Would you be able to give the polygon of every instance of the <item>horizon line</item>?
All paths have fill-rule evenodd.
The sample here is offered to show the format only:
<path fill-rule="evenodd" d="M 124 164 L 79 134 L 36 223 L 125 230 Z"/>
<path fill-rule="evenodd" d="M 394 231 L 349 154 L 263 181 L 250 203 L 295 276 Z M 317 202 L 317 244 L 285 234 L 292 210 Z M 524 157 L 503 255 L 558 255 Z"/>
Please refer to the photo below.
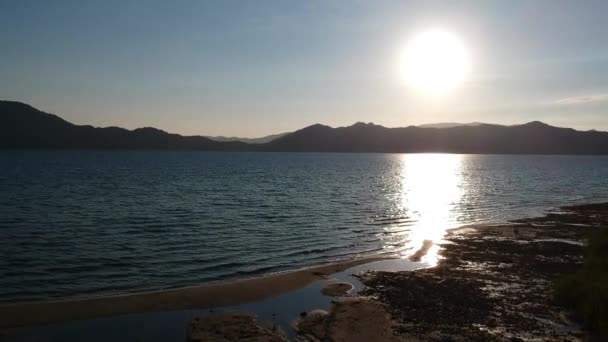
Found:
<path fill-rule="evenodd" d="M 546 122 L 538 120 L 534 120 L 522 123 L 510 124 L 506 124 L 483 122 L 473 121 L 475 122 L 432 122 L 413 125 L 391 127 L 369 121 L 370 122 L 358 121 L 350 125 L 334 126 L 318 122 L 309 124 L 291 131 L 279 132 L 272 133 L 260 136 L 255 136 L 249 137 L 245 136 L 229 135 L 195 134 L 187 134 L 172 132 L 153 126 L 141 126 L 133 128 L 129 128 L 115 125 L 101 126 L 96 126 L 92 124 L 81 124 L 70 121 L 58 114 L 47 112 L 36 107 L 26 102 L 15 100 L 0 100 L 0 102 L 12 103 L 30 107 L 35 110 L 46 114 L 53 115 L 71 124 L 78 126 L 90 126 L 96 128 L 117 128 L 124 129 L 128 131 L 134 131 L 144 129 L 155 129 L 170 134 L 174 134 L 186 137 L 203 137 L 213 140 L 213 138 L 232 139 L 226 141 L 238 141 L 239 139 L 252 140 L 262 139 L 273 136 L 282 136 L 299 131 L 312 126 L 322 126 L 334 129 L 346 128 L 361 124 L 377 126 L 388 129 L 399 129 L 413 127 L 427 129 L 443 129 L 461 126 L 477 126 L 484 125 L 508 127 L 520 126 L 533 123 L 540 123 L 551 127 L 569 129 L 581 132 L 603 132 L 608 133 L 607 131 L 596 129 L 588 129 L 584 130 L 550 124 Z M 423 127 L 426 126 L 433 126 L 435 125 L 452 125 L 445 127 Z"/>

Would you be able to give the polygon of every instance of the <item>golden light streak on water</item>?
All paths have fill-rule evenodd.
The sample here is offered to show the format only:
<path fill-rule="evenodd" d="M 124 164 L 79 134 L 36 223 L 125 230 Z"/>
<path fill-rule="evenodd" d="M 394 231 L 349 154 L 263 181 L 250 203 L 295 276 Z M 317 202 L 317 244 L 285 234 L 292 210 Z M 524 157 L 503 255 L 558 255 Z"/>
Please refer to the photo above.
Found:
<path fill-rule="evenodd" d="M 456 220 L 457 212 L 454 207 L 460 202 L 464 192 L 464 187 L 462 173 L 462 155 L 446 154 L 413 154 L 400 156 L 401 162 L 401 189 L 402 193 L 400 205 L 410 218 L 415 222 L 407 234 L 407 240 L 401 252 L 402 257 L 411 257 L 417 253 L 422 256 L 421 261 L 434 265 L 439 261 L 439 247 L 437 243 L 441 242 L 447 231 Z M 422 253 L 421 249 L 427 249 L 426 254 Z"/>

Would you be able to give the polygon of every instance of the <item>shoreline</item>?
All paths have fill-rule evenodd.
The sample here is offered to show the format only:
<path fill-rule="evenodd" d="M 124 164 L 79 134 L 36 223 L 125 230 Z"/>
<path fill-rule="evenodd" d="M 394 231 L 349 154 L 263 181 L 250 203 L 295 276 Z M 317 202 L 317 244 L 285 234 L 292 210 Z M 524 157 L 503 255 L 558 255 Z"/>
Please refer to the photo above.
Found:
<path fill-rule="evenodd" d="M 371 271 L 355 275 L 364 287 L 355 298 L 339 298 L 333 301 L 331 309 L 321 314 L 314 310 L 303 315 L 296 326 L 296 334 L 307 340 L 364 341 L 374 340 L 394 342 L 419 341 L 521 341 L 552 340 L 571 341 L 592 340 L 595 333 L 588 324 L 554 298 L 555 284 L 564 276 L 574 274 L 581 269 L 586 253 L 586 242 L 591 232 L 608 228 L 608 202 L 561 207 L 560 213 L 548 213 L 541 217 L 524 218 L 504 225 L 476 225 L 450 230 L 442 246 L 442 258 L 436 267 L 406 272 Z"/>
<path fill-rule="evenodd" d="M 384 260 L 399 259 L 392 256 L 368 256 L 264 275 L 256 277 L 213 282 L 176 288 L 119 294 L 107 296 L 103 295 L 90 297 L 22 302 L 0 305 L 0 329 L 24 328 L 67 321 L 88 319 L 135 313 L 190 309 L 203 309 L 242 304 L 262 300 L 295 291 L 332 274 L 344 271 L 352 267 Z"/>
<path fill-rule="evenodd" d="M 183 310 L 198 310 L 193 321 L 193 312 L 177 315 L 177 320 L 169 319 L 163 329 L 173 329 L 173 335 L 183 339 L 180 321 L 197 322 L 208 317 L 228 317 L 227 325 L 241 313 L 261 314 L 259 322 L 269 323 L 283 331 L 296 330 L 289 336 L 335 337 L 339 340 L 355 341 L 362 336 L 348 335 L 354 330 L 383 335 L 384 341 L 400 341 L 423 337 L 430 340 L 440 340 L 444 338 L 517 339 L 560 337 L 569 340 L 581 338 L 585 333 L 580 325 L 570 320 L 566 311 L 551 301 L 551 281 L 560 275 L 574 271 L 581 265 L 585 235 L 596 228 L 608 226 L 608 202 L 562 207 L 559 213 L 552 212 L 540 217 L 526 218 L 503 224 L 474 224 L 449 229 L 440 244 L 442 258 L 436 266 L 409 270 L 390 270 L 369 266 L 368 270 L 355 271 L 366 265 L 392 263 L 401 259 L 385 255 L 369 256 L 269 274 L 253 278 L 229 280 L 171 289 L 105 296 L 0 305 L 0 332 L 16 336 L 23 331 L 38 330 L 30 336 L 46 336 L 53 331 L 54 324 L 69 324 L 60 328 L 69 337 L 69 331 L 78 331 L 88 319 L 107 318 L 112 320 L 97 325 L 101 331 L 130 321 L 128 314 L 153 314 L 143 320 L 155 324 Z M 318 285 L 343 281 L 345 273 L 359 286 L 356 291 L 343 297 L 339 295 L 329 302 L 315 300 L 324 290 Z M 144 323 L 127 323 L 127 327 L 145 327 Z M 278 307 L 290 306 L 290 300 L 294 300 L 292 307 L 282 311 Z M 377 319 L 375 324 L 363 323 L 371 318 Z M 328 310 L 320 317 L 317 309 Z M 276 326 L 277 310 L 281 321 Z M 267 300 L 273 302 L 254 307 Z"/>

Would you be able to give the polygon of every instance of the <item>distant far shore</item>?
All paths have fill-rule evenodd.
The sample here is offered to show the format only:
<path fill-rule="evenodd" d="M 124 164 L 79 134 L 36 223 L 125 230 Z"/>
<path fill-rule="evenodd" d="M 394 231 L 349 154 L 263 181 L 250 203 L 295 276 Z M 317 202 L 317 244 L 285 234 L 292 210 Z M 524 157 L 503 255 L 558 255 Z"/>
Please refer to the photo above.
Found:
<path fill-rule="evenodd" d="M 245 151 L 276 152 L 350 152 L 373 153 L 449 153 L 472 154 L 541 154 L 608 155 L 608 132 L 594 131 L 579 131 L 569 128 L 556 127 L 537 121 L 511 126 L 488 124 L 433 126 L 414 126 L 389 128 L 371 123 L 358 122 L 350 126 L 333 128 L 319 123 L 289 133 L 275 135 L 258 143 L 249 143 L 242 141 L 220 141 L 201 136 L 184 136 L 149 127 L 130 130 L 118 127 L 95 127 L 88 125 L 75 125 L 53 114 L 46 113 L 24 103 L 9 101 L 0 101 L 0 149 L 111 149 L 166 150 Z"/>
<path fill-rule="evenodd" d="M 309 154 L 341 154 L 350 155 L 363 154 L 380 155 L 384 154 L 407 155 L 422 155 L 426 154 L 431 155 L 435 154 L 440 155 L 468 155 L 491 156 L 538 156 L 591 157 L 607 157 L 608 153 L 604 154 L 579 154 L 557 153 L 477 153 L 455 152 L 376 152 L 354 151 L 265 151 L 243 150 L 210 150 L 188 149 L 181 149 L 143 148 L 139 149 L 135 148 L 0 148 L 0 153 L 5 152 L 11 153 L 34 152 L 54 153 L 55 152 L 80 152 L 84 153 L 95 152 L 114 152 L 119 153 L 123 152 L 144 153 L 215 153 L 220 154 L 224 153 L 231 154 L 300 154 L 304 155 Z"/>

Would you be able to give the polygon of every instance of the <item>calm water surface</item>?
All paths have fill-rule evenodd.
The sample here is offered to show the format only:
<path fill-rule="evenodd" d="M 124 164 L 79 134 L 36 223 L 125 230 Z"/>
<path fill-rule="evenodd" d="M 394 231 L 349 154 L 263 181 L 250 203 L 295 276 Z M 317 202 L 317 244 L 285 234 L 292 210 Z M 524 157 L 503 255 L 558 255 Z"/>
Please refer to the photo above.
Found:
<path fill-rule="evenodd" d="M 364 255 L 391 253 L 406 257 L 420 248 L 424 240 L 439 241 L 447 228 L 476 223 L 498 223 L 517 218 L 536 215 L 565 204 L 608 200 L 608 157 L 586 156 L 518 156 L 409 154 L 223 153 L 205 152 L 3 151 L 0 157 L 0 302 L 123 292 L 190 285 L 208 281 L 262 274 Z M 423 261 L 433 264 L 437 249 L 435 245 Z"/>

